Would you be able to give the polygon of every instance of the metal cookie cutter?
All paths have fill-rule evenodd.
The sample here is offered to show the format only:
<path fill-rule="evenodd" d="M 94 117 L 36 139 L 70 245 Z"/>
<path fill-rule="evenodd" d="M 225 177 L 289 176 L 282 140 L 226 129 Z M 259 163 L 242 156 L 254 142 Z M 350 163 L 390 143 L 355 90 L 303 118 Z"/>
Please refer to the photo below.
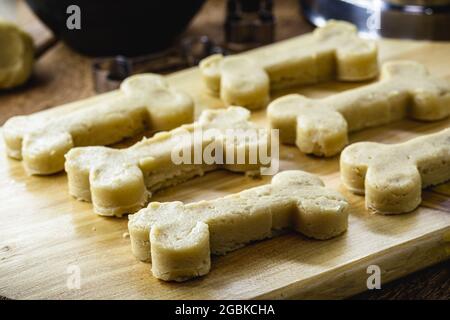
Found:
<path fill-rule="evenodd" d="M 208 36 L 199 36 L 197 37 L 189 37 L 184 39 L 176 46 L 172 48 L 158 53 L 130 58 L 121 55 L 113 57 L 95 59 L 92 66 L 95 86 L 95 90 L 100 93 L 110 91 L 118 88 L 124 79 L 133 74 L 148 72 L 160 73 L 162 74 L 197 65 L 200 60 L 212 54 L 217 53 L 227 54 L 222 47 L 216 45 Z"/>

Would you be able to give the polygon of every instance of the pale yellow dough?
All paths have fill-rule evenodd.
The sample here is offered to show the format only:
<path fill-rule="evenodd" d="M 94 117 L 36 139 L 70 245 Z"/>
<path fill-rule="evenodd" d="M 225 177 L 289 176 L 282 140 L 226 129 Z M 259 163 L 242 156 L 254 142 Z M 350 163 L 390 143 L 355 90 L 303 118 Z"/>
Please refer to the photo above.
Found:
<path fill-rule="evenodd" d="M 33 41 L 29 34 L 22 30 L 14 24 L 0 19 L 0 89 L 10 89 L 21 85 L 28 80 L 32 72 L 34 61 L 34 46 Z"/>
<path fill-rule="evenodd" d="M 27 116 L 19 116 L 13 117 L 6 122 L 3 128 L 3 135 L 9 156 L 14 158 L 23 160 L 25 169 L 29 174 L 44 175 L 55 173 L 64 170 L 64 155 L 72 148 L 77 146 L 108 145 L 148 130 L 168 130 L 193 121 L 194 108 L 193 101 L 188 95 L 169 86 L 163 77 L 155 74 L 142 74 L 127 78 L 122 84 L 120 90 Z"/>
<path fill-rule="evenodd" d="M 324 240 L 340 235 L 348 228 L 348 203 L 339 193 L 326 187 L 318 177 L 302 171 L 284 171 L 274 176 L 271 183 L 217 199 L 187 204 L 178 201 L 165 203 L 151 202 L 148 207 L 129 217 L 128 226 L 134 255 L 141 261 L 152 261 L 152 272 L 155 277 L 164 280 L 182 281 L 207 274 L 210 269 L 210 254 L 223 254 L 241 247 L 250 242 L 271 237 L 279 230 L 289 228 L 312 238 Z"/>
<path fill-rule="evenodd" d="M 269 46 L 251 51 L 244 54 L 228 57 L 216 54 L 206 58 L 200 62 L 200 69 L 207 88 L 213 93 L 219 95 L 226 104 L 235 104 L 251 109 L 258 109 L 266 106 L 269 100 L 270 90 L 274 90 L 301 85 L 312 84 L 333 79 L 348 81 L 360 81 L 374 78 L 378 74 L 377 47 L 374 42 L 359 38 L 355 26 L 349 23 L 341 21 L 330 21 L 324 27 L 316 29 L 314 32 L 274 46 Z"/>
<path fill-rule="evenodd" d="M 382 214 L 395 214 L 409 212 L 415 209 L 421 202 L 421 189 L 433 185 L 439 184 L 450 180 L 450 129 L 446 129 L 437 133 L 423 136 L 398 144 L 384 144 L 369 142 L 362 142 L 353 144 L 344 149 L 341 155 L 340 161 L 341 179 L 344 185 L 353 192 L 366 195 L 366 207 Z"/>
<path fill-rule="evenodd" d="M 312 99 L 296 94 L 288 95 L 274 100 L 268 107 L 267 113 L 272 128 L 280 129 L 280 142 L 288 144 L 295 144 L 302 152 L 322 156 L 332 156 L 337 154 L 348 144 L 348 132 L 355 131 L 388 123 L 407 117 L 420 120 L 431 121 L 443 119 L 450 114 L 450 83 L 444 79 L 431 76 L 423 65 L 412 61 L 398 61 L 384 63 L 380 81 L 375 83 L 326 97 L 322 99 Z"/>
<path fill-rule="evenodd" d="M 67 172 L 70 194 L 78 199 L 93 202 L 95 212 L 101 215 L 114 216 L 135 212 L 146 204 L 151 193 L 166 187 L 178 184 L 196 176 L 202 176 L 205 172 L 221 168 L 238 172 L 257 172 L 266 161 L 261 158 L 259 153 L 252 161 L 249 150 L 270 149 L 270 139 L 266 129 L 256 130 L 257 128 L 253 123 L 249 122 L 250 112 L 242 107 L 230 107 L 225 109 L 203 111 L 198 121 L 192 124 L 182 126 L 169 132 L 162 132 L 149 139 L 145 139 L 126 149 L 115 149 L 104 147 L 86 147 L 74 148 L 67 153 L 65 167 Z M 175 163 L 172 154 L 175 150 L 194 150 L 200 150 L 200 159 L 188 159 L 187 163 Z M 202 159 L 205 149 L 216 145 L 218 150 L 224 150 L 223 157 L 213 163 L 208 163 Z M 245 140 L 245 130 L 252 130 L 257 133 L 251 140 Z M 233 136 L 234 132 L 229 133 L 228 129 L 242 129 L 244 136 Z M 213 133 L 213 136 L 202 135 L 194 139 L 190 139 L 201 130 L 205 133 Z M 236 161 L 226 161 L 227 156 L 232 154 Z M 239 154 L 246 156 L 242 161 L 237 160 Z M 191 152 L 192 157 L 196 152 Z"/>

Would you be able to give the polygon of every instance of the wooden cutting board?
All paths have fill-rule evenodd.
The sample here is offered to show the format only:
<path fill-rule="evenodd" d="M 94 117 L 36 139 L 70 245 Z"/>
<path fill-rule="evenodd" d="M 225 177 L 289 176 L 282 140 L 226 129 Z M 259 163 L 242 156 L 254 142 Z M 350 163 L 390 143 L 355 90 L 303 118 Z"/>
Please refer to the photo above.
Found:
<path fill-rule="evenodd" d="M 91 204 L 77 201 L 68 196 L 65 174 L 48 177 L 29 177 L 25 175 L 21 163 L 7 158 L 4 152 L 4 144 L 0 141 L 0 296 L 19 299 L 42 298 L 184 299 L 299 298 L 342 298 L 366 290 L 367 266 L 374 264 L 380 266 L 382 284 L 450 257 L 450 183 L 423 192 L 423 204 L 413 213 L 396 216 L 384 216 L 371 214 L 364 209 L 364 198 L 350 193 L 340 185 L 338 157 L 327 159 L 305 156 L 294 147 L 282 146 L 280 152 L 280 170 L 301 169 L 320 175 L 329 187 L 336 188 L 349 199 L 351 207 L 348 233 L 328 241 L 314 241 L 295 233 L 289 233 L 272 239 L 254 243 L 224 256 L 213 258 L 211 271 L 207 276 L 183 283 L 165 283 L 152 277 L 149 264 L 137 261 L 131 253 L 129 239 L 123 234 L 127 232 L 127 219 L 106 218 L 95 215 L 91 209 Z M 187 202 L 217 197 L 269 182 L 270 176 L 257 180 L 223 171 L 217 171 L 154 195 L 153 200 L 162 201 L 181 200 Z M 450 78 L 450 43 L 441 43 L 383 40 L 380 44 L 381 61 L 397 59 L 413 59 L 423 63 L 436 75 Z M 450 125 L 450 119 L 437 122 L 424 123 L 407 120 L 357 133 L 351 135 L 351 142 L 366 140 L 391 143 L 403 141 L 422 134 L 435 132 Z M 197 113 L 207 107 L 223 107 L 220 101 L 206 94 L 197 69 L 189 69 L 169 76 L 169 81 L 174 85 L 185 90 L 195 97 Z M 362 85 L 345 83 L 328 83 L 294 90 L 310 97 L 321 97 Z M 267 125 L 264 110 L 253 114 L 253 119 L 262 125 Z M 81 279 L 79 289 L 67 285 L 78 271 Z"/>

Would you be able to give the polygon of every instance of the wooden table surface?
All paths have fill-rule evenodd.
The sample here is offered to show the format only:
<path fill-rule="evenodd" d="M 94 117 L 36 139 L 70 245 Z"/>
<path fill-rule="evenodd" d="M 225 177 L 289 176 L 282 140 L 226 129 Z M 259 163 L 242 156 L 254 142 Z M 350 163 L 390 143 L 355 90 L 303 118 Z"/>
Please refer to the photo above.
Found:
<path fill-rule="evenodd" d="M 54 41 L 52 36 L 28 11 L 25 7 L 20 4 L 20 22 L 33 36 L 40 49 L 33 78 L 25 87 L 0 94 L 0 125 L 10 117 L 14 115 L 30 113 L 70 101 L 93 95 L 94 91 L 91 70 L 91 60 L 75 53 L 61 43 Z M 426 269 L 383 286 L 382 290 L 368 291 L 352 298 L 357 299 L 450 299 L 450 261 Z M 313 28 L 299 15 L 298 1 L 292 0 L 276 0 L 275 5 L 275 14 L 277 19 L 276 40 L 282 40 L 311 30 Z M 223 41 L 222 27 L 224 18 L 224 1 L 216 0 L 210 0 L 195 19 L 187 31 L 189 35 L 207 34 L 219 43 Z"/>

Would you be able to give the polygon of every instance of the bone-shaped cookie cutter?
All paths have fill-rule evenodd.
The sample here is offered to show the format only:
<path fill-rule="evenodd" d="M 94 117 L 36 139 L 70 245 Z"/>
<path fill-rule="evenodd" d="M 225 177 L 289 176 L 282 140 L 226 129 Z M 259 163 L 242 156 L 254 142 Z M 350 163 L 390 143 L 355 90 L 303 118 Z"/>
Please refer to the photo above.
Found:
<path fill-rule="evenodd" d="M 250 120 L 250 111 L 240 107 L 230 107 L 225 109 L 203 111 L 198 121 L 192 124 L 185 125 L 168 132 L 162 132 L 149 139 L 145 139 L 126 149 L 115 149 L 104 147 L 86 147 L 74 148 L 67 153 L 65 167 L 68 177 L 69 191 L 75 198 L 86 201 L 92 201 L 96 213 L 109 216 L 135 212 L 144 206 L 152 192 L 178 184 L 196 176 L 200 176 L 209 171 L 222 168 L 232 171 L 254 173 L 266 166 L 271 166 L 271 136 L 266 129 L 258 129 Z M 202 159 L 204 154 L 215 151 L 215 159 Z M 187 161 L 178 156 L 189 154 Z"/>
<path fill-rule="evenodd" d="M 446 80 L 430 76 L 424 66 L 418 63 L 410 61 L 385 62 L 382 69 L 381 79 L 379 82 L 343 92 L 321 99 L 311 99 L 296 94 L 284 96 L 272 102 L 269 106 L 267 112 L 271 127 L 280 129 L 280 142 L 288 144 L 296 144 L 302 152 L 314 154 L 320 156 L 332 156 L 339 153 L 348 142 L 348 132 L 354 131 L 389 123 L 407 117 L 419 120 L 433 121 L 445 118 L 450 114 L 450 83 Z"/>
<path fill-rule="evenodd" d="M 265 107 L 269 99 L 269 91 L 301 85 L 317 83 L 333 79 L 348 81 L 358 81 L 372 79 L 378 74 L 377 49 L 376 44 L 370 41 L 359 38 L 355 26 L 345 22 L 331 21 L 327 25 L 297 39 L 289 40 L 284 43 L 259 49 L 240 55 L 225 58 L 219 54 L 213 55 L 201 61 L 199 65 L 205 84 L 212 93 L 219 95 L 226 104 L 232 104 L 254 109 Z"/>
<path fill-rule="evenodd" d="M 162 76 L 154 74 L 143 74 L 130 77 L 124 81 L 119 90 L 31 115 L 13 117 L 6 122 L 3 129 L 3 133 L 9 157 L 23 160 L 25 169 L 29 174 L 43 175 L 56 173 L 64 169 L 64 155 L 72 148 L 77 146 L 104 145 L 115 143 L 127 137 L 133 136 L 146 130 L 168 130 L 185 123 L 192 122 L 194 109 L 193 100 L 186 94 L 169 86 Z"/>
<path fill-rule="evenodd" d="M 423 136 L 399 144 L 383 144 L 371 142 L 362 142 L 353 144 L 344 149 L 340 157 L 341 179 L 344 185 L 353 192 L 360 194 L 365 194 L 366 207 L 383 214 L 395 214 L 413 211 L 421 202 L 421 189 L 450 180 L 450 129 L 446 129 L 436 133 Z"/>
<path fill-rule="evenodd" d="M 309 237 L 325 240 L 343 233 L 347 229 L 348 221 L 348 203 L 339 193 L 326 187 L 318 177 L 302 171 L 284 171 L 274 176 L 271 183 L 217 199 L 187 204 L 178 201 L 164 203 L 152 202 L 148 207 L 129 217 L 128 225 L 134 256 L 143 261 L 151 261 L 153 275 L 159 279 L 181 281 L 206 274 L 210 269 L 210 254 L 223 254 L 241 247 L 252 241 L 260 240 L 273 236 L 276 230 L 290 228 Z"/>

